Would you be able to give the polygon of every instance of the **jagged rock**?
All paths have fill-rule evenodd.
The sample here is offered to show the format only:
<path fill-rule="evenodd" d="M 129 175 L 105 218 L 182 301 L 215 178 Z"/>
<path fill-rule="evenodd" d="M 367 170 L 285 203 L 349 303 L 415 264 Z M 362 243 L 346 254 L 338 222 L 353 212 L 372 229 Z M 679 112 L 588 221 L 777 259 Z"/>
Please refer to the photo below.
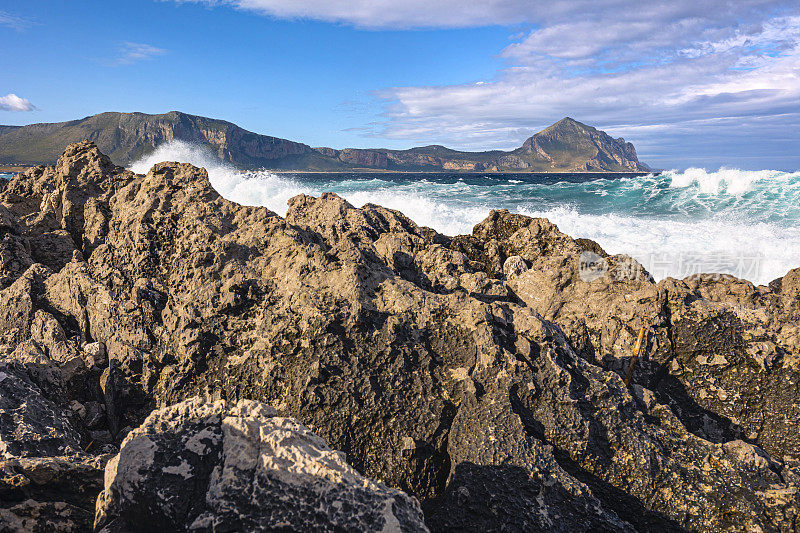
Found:
<path fill-rule="evenodd" d="M 716 442 L 745 437 L 780 458 L 800 460 L 800 377 L 798 303 L 792 288 L 780 293 L 732 277 L 715 275 L 694 276 L 683 281 L 668 279 L 656 284 L 638 263 L 626 256 L 604 256 L 605 268 L 598 276 L 584 277 L 581 268 L 581 253 L 592 246 L 572 240 L 542 222 L 499 210 L 477 226 L 471 239 L 484 250 L 471 252 L 476 260 L 483 261 L 488 271 L 495 273 L 494 266 L 519 255 L 532 265 L 520 275 L 508 277 L 508 287 L 529 307 L 559 326 L 582 357 L 615 371 L 626 369 L 640 326 L 648 330 L 643 359 L 637 367 L 635 381 L 655 391 L 662 403 L 669 404 L 691 432 Z M 786 276 L 786 287 L 793 287 L 794 271 Z"/>
<path fill-rule="evenodd" d="M 800 403 L 796 400 L 800 394 L 800 373 L 798 313 L 795 303 L 763 287 L 754 287 L 751 283 L 728 276 L 697 276 L 681 281 L 668 279 L 659 284 L 667 290 L 667 307 L 673 348 L 669 364 L 655 389 L 661 394 L 663 402 L 671 404 L 676 412 L 682 411 L 697 420 L 686 425 L 701 428 L 709 418 L 716 418 L 718 427 L 725 429 L 725 440 L 733 437 L 745 439 L 760 446 L 779 459 L 800 460 Z"/>
<path fill-rule="evenodd" d="M 85 344 L 83 351 L 87 366 L 93 367 L 104 368 L 108 365 L 109 362 L 107 356 L 105 345 L 99 342 L 94 342 Z"/>
<path fill-rule="evenodd" d="M 153 412 L 141 426 L 126 437 L 118 455 L 107 463 L 104 490 L 98 498 L 95 529 L 102 532 L 142 530 L 245 531 L 282 529 L 294 531 L 427 531 L 417 502 L 402 492 L 364 478 L 345 462 L 344 454 L 331 450 L 322 440 L 293 419 L 277 417 L 274 409 L 262 403 L 245 400 L 232 404 L 193 399 Z"/>
<path fill-rule="evenodd" d="M 0 363 L 0 454 L 3 458 L 72 455 L 80 452 L 80 438 L 63 413 L 56 405 L 42 397 L 35 385 L 25 375 L 9 365 Z"/>
<path fill-rule="evenodd" d="M 511 256 L 504 261 L 503 269 L 506 279 L 511 279 L 518 276 L 529 269 L 523 258 L 519 256 Z"/>
<path fill-rule="evenodd" d="M 69 414 L 84 447 L 96 438 L 111 447 L 153 410 L 196 396 L 228 400 L 260 400 L 295 418 L 343 453 L 357 472 L 418 497 L 431 530 L 496 529 L 575 531 L 796 529 L 799 502 L 797 456 L 798 275 L 790 273 L 771 289 L 728 278 L 703 277 L 654 283 L 647 272 L 628 256 L 609 256 L 595 243 L 573 240 L 548 221 L 496 210 L 469 235 L 450 238 L 417 226 L 400 213 L 369 204 L 358 210 L 334 194 L 292 198 L 285 220 L 265 208 L 240 206 L 219 197 L 202 168 L 163 162 L 142 177 L 109 165 L 90 142 L 71 146 L 56 167 L 40 167 L 14 177 L 0 195 L 0 202 L 14 218 L 22 244 L 66 230 L 76 248 L 65 264 L 31 265 L 0 292 L 3 354 L 23 366 L 33 381 L 34 361 L 43 360 L 61 382 L 71 375 L 70 395 L 41 390 Z M 621 380 L 641 326 L 649 332 L 629 390 Z M 103 343 L 108 366 L 95 362 L 93 343 Z M 88 414 L 91 402 L 105 407 L 105 423 Z M 582 267 L 592 263 L 592 276 L 582 276 Z M 79 359 L 85 368 L 66 367 Z"/>
<path fill-rule="evenodd" d="M 45 398 L 23 372 L 11 365 L 0 363 L 0 531 L 34 531 L 38 532 L 61 531 L 87 531 L 92 525 L 91 506 L 102 485 L 102 468 L 108 457 L 87 455 L 80 447 L 80 433 L 73 428 L 66 413 L 52 402 Z"/>
<path fill-rule="evenodd" d="M 19 222 L 15 216 L 4 206 L 0 206 L 0 289 L 4 289 L 13 283 L 33 262 L 30 256 L 30 251 L 26 246 L 25 240 L 17 233 Z"/>

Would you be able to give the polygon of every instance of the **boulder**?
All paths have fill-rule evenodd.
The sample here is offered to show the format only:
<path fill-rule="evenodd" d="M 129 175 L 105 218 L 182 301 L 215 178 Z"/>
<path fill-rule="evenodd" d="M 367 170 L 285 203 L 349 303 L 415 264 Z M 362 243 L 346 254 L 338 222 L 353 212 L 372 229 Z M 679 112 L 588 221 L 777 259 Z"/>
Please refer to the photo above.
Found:
<path fill-rule="evenodd" d="M 97 502 L 95 529 L 102 532 L 124 532 L 138 530 L 247 531 L 283 529 L 293 531 L 427 531 L 418 502 L 404 493 L 363 477 L 346 463 L 344 455 L 331 449 L 319 438 L 294 419 L 277 417 L 274 409 L 262 403 L 245 400 L 235 403 L 209 402 L 194 398 L 153 412 L 140 427 L 128 434 L 119 452 L 106 466 L 105 487 Z"/>

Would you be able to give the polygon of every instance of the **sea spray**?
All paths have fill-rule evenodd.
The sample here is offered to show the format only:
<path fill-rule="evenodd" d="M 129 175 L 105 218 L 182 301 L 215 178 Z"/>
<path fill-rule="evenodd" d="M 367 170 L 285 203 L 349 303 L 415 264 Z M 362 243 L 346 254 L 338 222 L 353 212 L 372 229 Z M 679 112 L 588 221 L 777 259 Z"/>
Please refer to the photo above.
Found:
<path fill-rule="evenodd" d="M 725 272 L 764 284 L 800 265 L 800 177 L 798 172 L 690 169 L 636 177 L 511 174 L 482 175 L 478 174 L 314 174 L 280 175 L 266 171 L 242 172 L 224 163 L 200 146 L 172 141 L 131 166 L 134 171 L 144 173 L 155 163 L 166 160 L 187 162 L 207 168 L 212 185 L 227 199 L 243 204 L 264 206 L 284 216 L 289 198 L 300 193 L 316 195 L 329 191 L 337 193 L 358 207 L 371 203 L 399 210 L 419 224 L 449 235 L 469 233 L 492 209 L 506 208 L 529 216 L 546 217 L 571 236 L 594 239 L 610 253 L 626 253 L 641 261 L 657 280 L 667 276 L 682 277 L 699 272 Z"/>
<path fill-rule="evenodd" d="M 286 214 L 288 200 L 295 195 L 303 193 L 318 194 L 319 192 L 310 187 L 301 185 L 293 180 L 265 171 L 241 171 L 222 161 L 202 146 L 180 141 L 173 141 L 158 147 L 155 151 L 132 164 L 130 169 L 138 173 L 146 173 L 154 164 L 164 161 L 175 161 L 192 164 L 206 169 L 212 186 L 225 198 L 243 205 L 264 206 L 283 216 Z"/>
<path fill-rule="evenodd" d="M 764 222 L 748 223 L 720 216 L 690 221 L 682 221 L 659 218 L 642 218 L 617 214 L 595 215 L 581 214 L 568 206 L 541 211 L 522 209 L 520 213 L 535 217 L 545 217 L 553 222 L 564 232 L 572 236 L 596 240 L 609 254 L 627 254 L 637 259 L 658 280 L 670 276 L 680 278 L 699 273 L 728 273 L 763 285 L 783 275 L 792 268 L 800 266 L 800 249 L 792 244 L 800 241 L 800 230 L 796 227 L 782 227 Z"/>

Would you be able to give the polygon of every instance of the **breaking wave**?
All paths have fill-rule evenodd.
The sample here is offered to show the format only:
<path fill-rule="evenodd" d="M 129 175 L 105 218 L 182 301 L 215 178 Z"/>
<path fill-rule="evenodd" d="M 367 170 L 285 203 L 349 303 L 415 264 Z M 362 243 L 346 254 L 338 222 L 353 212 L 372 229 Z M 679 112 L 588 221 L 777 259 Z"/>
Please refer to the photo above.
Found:
<path fill-rule="evenodd" d="M 132 164 L 129 169 L 141 174 L 147 173 L 154 164 L 165 161 L 174 161 L 191 164 L 206 169 L 212 186 L 225 198 L 243 205 L 265 206 L 283 216 L 286 214 L 287 202 L 291 197 L 301 193 L 316 193 L 289 179 L 264 171 L 241 171 L 225 163 L 201 146 L 180 141 L 173 141 L 158 147 L 155 151 Z"/>
<path fill-rule="evenodd" d="M 697 272 L 728 272 L 762 285 L 800 265 L 800 172 L 750 171 L 723 168 L 713 172 L 697 168 L 638 177 L 587 177 L 512 175 L 499 179 L 495 176 L 440 174 L 423 176 L 402 174 L 278 174 L 266 171 L 238 171 L 199 146 L 181 142 L 167 143 L 130 167 L 142 174 L 158 161 L 182 161 L 206 168 L 212 184 L 225 198 L 247 205 L 261 205 L 285 216 L 288 199 L 300 193 L 318 195 L 331 190 L 359 207 L 369 202 L 401 211 L 420 225 L 429 226 L 447 235 L 466 234 L 493 209 L 504 208 L 530 216 L 547 217 L 570 236 L 594 239 L 610 253 L 626 253 L 638 259 L 658 280 L 668 276 L 681 278 Z"/>

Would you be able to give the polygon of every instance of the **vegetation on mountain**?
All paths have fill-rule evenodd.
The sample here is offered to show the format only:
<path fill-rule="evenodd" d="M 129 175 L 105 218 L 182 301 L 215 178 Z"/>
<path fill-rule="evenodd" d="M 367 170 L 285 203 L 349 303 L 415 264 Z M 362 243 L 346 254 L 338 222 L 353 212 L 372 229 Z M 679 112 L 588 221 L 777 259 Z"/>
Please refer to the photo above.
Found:
<path fill-rule="evenodd" d="M 591 171 L 642 172 L 650 169 L 639 162 L 633 145 L 568 117 L 527 139 L 520 148 L 510 151 L 463 152 L 436 145 L 413 148 L 406 150 L 313 148 L 305 144 L 250 132 L 229 122 L 172 111 L 161 115 L 108 112 L 68 122 L 17 126 L 0 126 L 0 164 L 54 164 L 66 144 L 88 140 L 92 141 L 117 164 L 126 165 L 155 150 L 157 146 L 175 139 L 203 145 L 223 160 L 240 168 L 253 169 L 328 171 L 361 169 L 407 171 L 501 171 L 532 172 Z"/>

